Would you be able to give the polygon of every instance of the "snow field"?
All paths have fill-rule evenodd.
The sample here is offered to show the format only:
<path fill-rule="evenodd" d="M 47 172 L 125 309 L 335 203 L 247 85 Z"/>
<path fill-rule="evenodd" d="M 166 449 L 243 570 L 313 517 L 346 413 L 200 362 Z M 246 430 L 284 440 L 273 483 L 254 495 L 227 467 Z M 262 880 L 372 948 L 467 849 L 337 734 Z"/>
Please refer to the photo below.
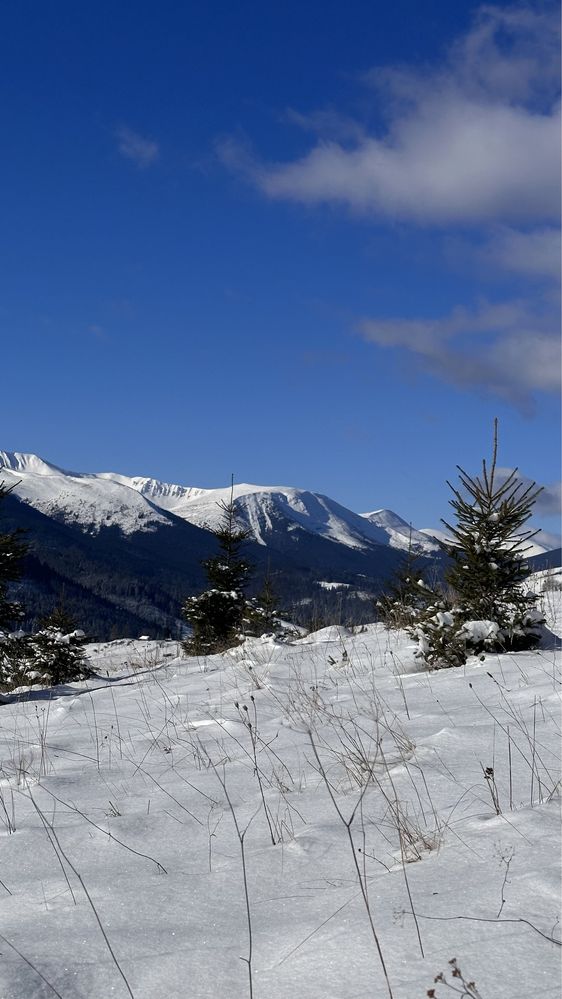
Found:
<path fill-rule="evenodd" d="M 560 653 L 553 649 L 470 660 L 464 669 L 422 672 L 409 639 L 374 624 L 354 634 L 332 627 L 289 644 L 254 638 L 230 653 L 202 660 L 182 658 L 175 643 L 119 642 L 89 647 L 97 678 L 56 691 L 40 691 L 0 707 L 0 904 L 2 909 L 0 995 L 5 999 L 97 999 L 105 997 L 224 999 L 380 999 L 418 999 L 432 986 L 440 999 L 454 994 L 433 978 L 454 958 L 485 999 L 525 999 L 560 995 Z"/>

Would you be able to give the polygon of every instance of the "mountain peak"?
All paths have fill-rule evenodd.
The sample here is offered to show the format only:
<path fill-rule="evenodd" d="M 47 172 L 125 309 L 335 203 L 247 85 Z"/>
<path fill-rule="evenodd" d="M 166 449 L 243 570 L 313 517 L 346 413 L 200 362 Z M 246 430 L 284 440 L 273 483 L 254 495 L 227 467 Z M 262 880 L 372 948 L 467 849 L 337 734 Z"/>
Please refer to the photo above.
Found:
<path fill-rule="evenodd" d="M 389 536 L 389 543 L 394 547 L 407 550 L 411 545 L 414 550 L 423 551 L 429 554 L 439 550 L 439 546 L 436 540 L 428 534 L 424 534 L 391 510 L 384 508 L 361 514 L 366 520 L 387 532 Z"/>
<path fill-rule="evenodd" d="M 125 533 L 153 531 L 157 525 L 172 523 L 168 515 L 147 498 L 143 498 L 133 489 L 116 481 L 104 481 L 96 474 L 70 472 L 51 464 L 34 454 L 18 452 L 0 451 L 0 480 L 13 487 L 15 497 L 53 519 L 76 525 L 89 533 L 96 533 L 103 527 L 117 526 Z"/>
<path fill-rule="evenodd" d="M 24 473 L 29 472 L 36 475 L 67 474 L 64 470 L 46 461 L 33 453 L 13 452 L 0 450 L 0 474 L 3 468 L 9 471 L 20 473 Z"/>

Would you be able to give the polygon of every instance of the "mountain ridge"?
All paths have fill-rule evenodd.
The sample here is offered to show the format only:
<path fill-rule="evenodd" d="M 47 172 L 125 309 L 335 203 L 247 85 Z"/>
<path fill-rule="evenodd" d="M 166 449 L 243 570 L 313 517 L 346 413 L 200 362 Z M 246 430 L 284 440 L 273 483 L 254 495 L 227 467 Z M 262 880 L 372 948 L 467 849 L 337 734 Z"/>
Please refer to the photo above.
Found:
<path fill-rule="evenodd" d="M 92 533 L 104 526 L 117 526 L 126 533 L 151 530 L 170 524 L 170 514 L 198 526 L 214 530 L 220 519 L 220 503 L 229 501 L 231 487 L 209 489 L 164 482 L 150 477 L 128 476 L 113 472 L 89 473 L 68 471 L 30 453 L 0 451 L 0 469 L 18 497 L 43 513 L 81 526 Z M 355 513 L 328 496 L 295 487 L 238 483 L 231 488 L 237 504 L 237 516 L 259 544 L 266 546 L 276 523 L 287 531 L 304 530 L 352 549 L 367 551 L 380 545 L 403 549 L 408 547 L 410 531 L 414 549 L 430 554 L 439 548 L 433 540 L 410 528 L 404 520 L 392 511 L 380 510 L 365 514 Z"/>
<path fill-rule="evenodd" d="M 207 489 L 162 482 L 154 478 L 113 473 L 78 473 L 66 471 L 30 453 L 0 451 L 0 480 L 15 488 L 0 509 L 2 529 L 27 528 L 32 547 L 22 588 L 30 628 L 62 598 L 82 628 L 100 638 L 145 632 L 163 637 L 181 633 L 180 614 L 183 601 L 206 585 L 202 563 L 218 551 L 214 530 L 221 516 L 220 502 L 230 500 L 231 488 Z M 249 595 L 258 593 L 268 573 L 284 610 L 296 622 L 307 626 L 325 623 L 363 623 L 373 618 L 373 605 L 404 557 L 411 540 L 421 558 L 420 569 L 431 562 L 439 575 L 444 561 L 435 538 L 416 530 L 392 510 L 378 509 L 359 515 L 324 495 L 286 486 L 261 486 L 241 482 L 233 487 L 239 523 L 251 531 L 245 554 L 255 568 Z"/>
<path fill-rule="evenodd" d="M 380 508 L 364 513 L 356 513 L 326 495 L 295 487 L 238 483 L 230 487 L 209 488 L 171 483 L 145 476 L 129 476 L 114 472 L 76 472 L 61 468 L 33 453 L 0 451 L 0 472 L 19 498 L 45 514 L 95 533 L 103 527 L 116 526 L 126 534 L 153 531 L 163 527 L 172 527 L 177 517 L 199 527 L 213 531 L 218 526 L 221 514 L 220 505 L 235 496 L 238 520 L 258 544 L 267 547 L 275 530 L 291 532 L 303 530 L 353 550 L 367 551 L 382 544 L 403 552 L 411 548 L 417 555 L 438 556 L 446 534 L 441 527 L 418 529 L 392 510 Z M 535 539 L 529 549 L 529 556 L 545 554 L 549 549 Z"/>
<path fill-rule="evenodd" d="M 114 633 L 111 617 L 112 608 L 121 633 L 134 634 L 142 624 L 142 631 L 163 636 L 178 633 L 180 611 L 184 599 L 204 587 L 205 578 L 201 563 L 218 551 L 213 529 L 221 515 L 217 501 L 230 498 L 230 489 L 208 490 L 165 483 L 146 477 L 129 477 L 113 473 L 76 473 L 63 470 L 33 454 L 0 451 L 0 480 L 15 488 L 1 508 L 2 531 L 22 527 L 28 530 L 32 548 L 24 584 L 24 599 L 31 628 L 60 599 L 70 606 L 83 629 L 102 638 Z M 258 592 L 268 572 L 284 609 L 299 623 L 352 619 L 366 619 L 372 601 L 398 566 L 401 556 L 388 542 L 383 530 L 326 497 L 290 487 L 258 487 L 248 484 L 234 486 L 240 524 L 252 530 L 245 554 L 255 568 L 249 594 Z M 341 584 L 345 591 L 320 587 L 318 581 Z"/>

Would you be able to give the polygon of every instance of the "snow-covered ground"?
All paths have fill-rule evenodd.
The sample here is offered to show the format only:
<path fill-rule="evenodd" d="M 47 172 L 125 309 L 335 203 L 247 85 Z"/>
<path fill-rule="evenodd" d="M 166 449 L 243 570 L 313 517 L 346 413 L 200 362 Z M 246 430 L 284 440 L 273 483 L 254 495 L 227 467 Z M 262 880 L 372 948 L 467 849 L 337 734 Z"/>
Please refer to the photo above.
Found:
<path fill-rule="evenodd" d="M 1 706 L 0 835 L 1 999 L 100 999 L 110 996 L 143 999 L 288 999 L 421 999 L 431 987 L 439 999 L 455 994 L 433 978 L 442 970 L 453 983 L 449 961 L 456 958 L 467 980 L 474 980 L 482 999 L 523 999 L 560 996 L 560 653 L 552 648 L 471 660 L 464 669 L 422 672 L 407 638 L 374 624 L 354 634 L 332 627 L 286 645 L 255 638 L 231 653 L 202 660 L 182 658 L 175 643 L 121 642 L 89 647 L 96 679 Z"/>

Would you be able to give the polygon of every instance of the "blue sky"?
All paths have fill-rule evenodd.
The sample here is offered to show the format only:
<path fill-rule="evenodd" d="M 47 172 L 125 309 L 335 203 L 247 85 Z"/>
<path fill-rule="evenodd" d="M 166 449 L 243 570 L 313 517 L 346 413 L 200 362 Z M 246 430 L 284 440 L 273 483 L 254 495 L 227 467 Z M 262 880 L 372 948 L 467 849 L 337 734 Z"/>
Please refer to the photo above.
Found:
<path fill-rule="evenodd" d="M 3 159 L 0 322 L 2 333 L 2 448 L 35 452 L 66 469 L 115 470 L 204 486 L 224 485 L 233 473 L 238 481 L 297 485 L 327 494 L 358 511 L 388 506 L 419 526 L 435 525 L 447 512 L 447 480 L 458 463 L 473 471 L 490 448 L 494 415 L 500 419 L 500 461 L 548 486 L 538 520 L 555 530 L 559 472 L 558 5 L 538 2 L 516 6 L 416 0 L 285 3 L 65 2 L 49 5 L 23 0 L 3 9 L 1 50 Z"/>

